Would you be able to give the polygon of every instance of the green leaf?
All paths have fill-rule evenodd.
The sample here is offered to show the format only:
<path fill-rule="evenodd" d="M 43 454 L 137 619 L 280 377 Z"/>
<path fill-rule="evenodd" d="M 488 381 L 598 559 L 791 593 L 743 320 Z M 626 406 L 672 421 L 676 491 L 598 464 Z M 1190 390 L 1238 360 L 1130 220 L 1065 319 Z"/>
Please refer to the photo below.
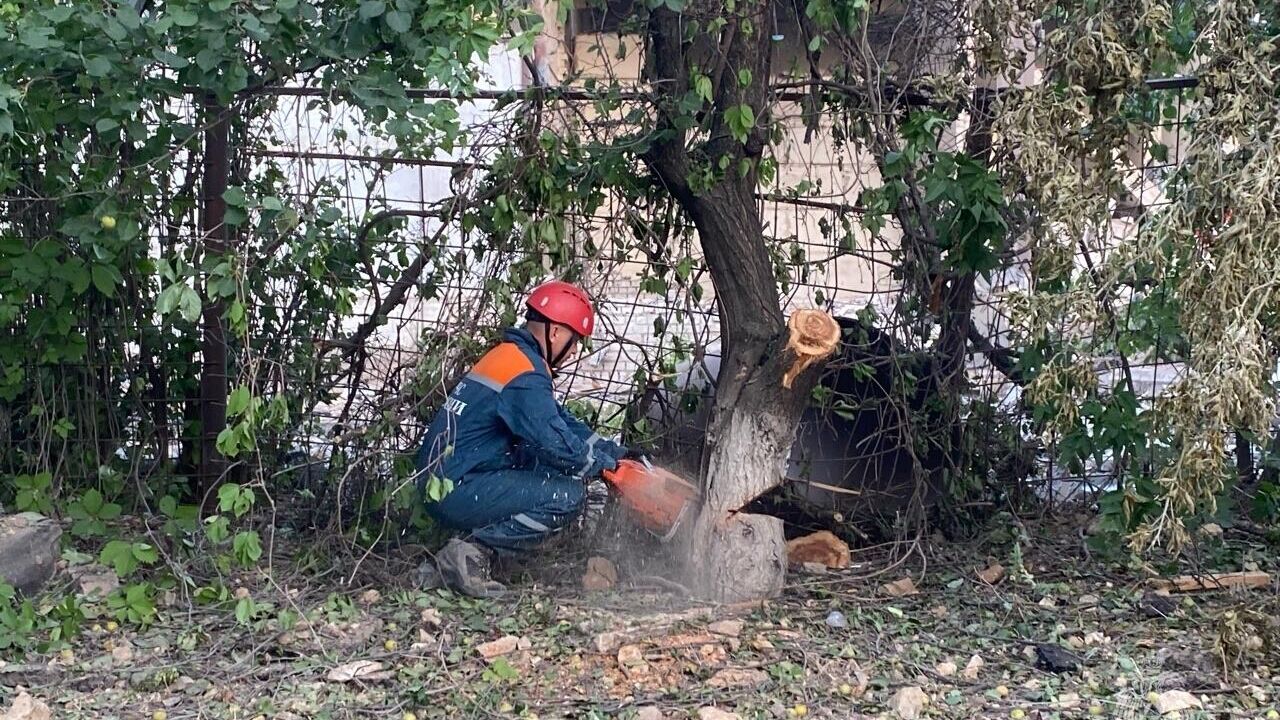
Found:
<path fill-rule="evenodd" d="M 192 27 L 198 24 L 199 20 L 197 13 L 187 7 L 179 6 L 168 7 L 168 15 L 177 26 L 182 27 Z"/>
<path fill-rule="evenodd" d="M 710 77 L 700 74 L 695 77 L 694 88 L 699 97 L 708 102 L 712 101 L 713 97 L 713 86 Z"/>
<path fill-rule="evenodd" d="M 105 117 L 99 119 L 95 124 L 95 129 L 101 133 L 105 133 L 117 128 L 121 125 L 113 118 Z"/>
<path fill-rule="evenodd" d="M 152 52 L 153 58 L 173 69 L 182 69 L 188 66 L 190 63 L 187 59 L 165 49 L 157 49 Z"/>
<path fill-rule="evenodd" d="M 254 612 L 254 604 L 252 598 L 248 597 L 243 597 L 238 600 L 235 610 L 235 617 L 238 623 L 243 625 L 248 623 L 253 618 Z"/>
<path fill-rule="evenodd" d="M 227 417 L 234 417 L 240 415 L 247 409 L 252 398 L 252 396 L 248 388 L 244 386 L 238 387 L 229 395 L 226 410 Z"/>
<path fill-rule="evenodd" d="M 155 563 L 160 558 L 157 549 L 152 546 L 145 543 L 134 543 L 131 550 L 133 557 L 142 563 L 147 564 Z"/>
<path fill-rule="evenodd" d="M 84 59 L 84 64 L 87 74 L 93 77 L 106 77 L 111 74 L 112 69 L 112 65 L 109 60 L 100 56 L 92 56 Z"/>
<path fill-rule="evenodd" d="M 368 0 L 361 3 L 359 9 L 359 16 L 363 19 L 369 19 L 377 17 L 381 15 L 385 12 L 386 7 L 385 3 L 380 0 Z"/>
<path fill-rule="evenodd" d="M 72 17 L 74 11 L 72 7 L 64 6 L 54 6 L 42 8 L 39 13 L 54 24 L 60 24 L 66 21 Z"/>
<path fill-rule="evenodd" d="M 126 577 L 138 568 L 138 561 L 135 557 L 130 544 L 120 540 L 112 540 L 107 543 L 100 552 L 99 560 L 102 564 L 111 566 L 119 577 Z"/>
<path fill-rule="evenodd" d="M 180 291 L 179 310 L 182 317 L 189 322 L 194 322 L 199 318 L 202 308 L 202 304 L 199 296 L 194 289 L 186 285 L 180 285 Z"/>
<path fill-rule="evenodd" d="M 168 315 L 178 307 L 184 285 L 174 284 L 165 288 L 160 294 L 157 299 L 156 306 L 156 311 L 162 315 Z"/>
<path fill-rule="evenodd" d="M 207 71 L 211 71 L 219 66 L 223 59 L 223 52 L 219 49 L 208 47 L 204 47 L 196 54 L 195 61 L 196 65 L 201 69 Z"/>
<path fill-rule="evenodd" d="M 110 298 L 115 297 L 115 289 L 117 284 L 121 279 L 119 274 L 114 266 L 96 264 L 92 266 L 91 273 L 92 283 L 95 288 L 104 295 Z"/>
<path fill-rule="evenodd" d="M 406 12 L 398 11 L 392 11 L 386 14 L 386 22 L 389 28 L 398 33 L 407 33 L 411 28 L 412 17 Z"/>
<path fill-rule="evenodd" d="M 96 516 L 99 510 L 103 507 L 104 501 L 101 492 L 93 487 L 85 492 L 81 499 L 81 506 L 86 513 Z"/>
<path fill-rule="evenodd" d="M 223 200 L 230 206 L 244 208 L 248 202 L 243 188 L 238 186 L 234 186 L 228 188 L 223 194 Z"/>
<path fill-rule="evenodd" d="M 250 567 L 259 560 L 263 553 L 258 533 L 254 530 L 237 533 L 233 541 L 233 551 L 239 563 L 244 567 Z"/>
<path fill-rule="evenodd" d="M 738 81 L 741 86 L 746 87 L 750 85 L 752 81 L 752 74 L 750 69 L 746 68 L 741 68 L 738 72 Z"/>
<path fill-rule="evenodd" d="M 53 28 L 47 27 L 25 27 L 19 33 L 19 39 L 22 44 L 31 49 L 38 50 L 49 48 L 54 44 L 50 37 L 54 32 Z"/>
<path fill-rule="evenodd" d="M 741 104 L 727 109 L 724 114 L 726 123 L 732 136 L 740 142 L 746 142 L 749 133 L 754 127 L 756 119 L 753 109 L 749 105 Z"/>

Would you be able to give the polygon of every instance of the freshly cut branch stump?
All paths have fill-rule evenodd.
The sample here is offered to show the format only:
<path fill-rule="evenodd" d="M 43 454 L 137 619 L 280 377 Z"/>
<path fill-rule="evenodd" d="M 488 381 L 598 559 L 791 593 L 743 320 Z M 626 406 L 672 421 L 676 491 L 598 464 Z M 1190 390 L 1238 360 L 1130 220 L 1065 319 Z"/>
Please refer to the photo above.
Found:
<path fill-rule="evenodd" d="M 795 378 L 813 364 L 831 355 L 839 346 L 841 335 L 840 325 L 828 314 L 817 310 L 801 309 L 792 314 L 788 321 L 789 336 L 787 347 L 795 356 L 793 363 L 783 376 L 782 386 L 787 389 L 791 389 Z"/>

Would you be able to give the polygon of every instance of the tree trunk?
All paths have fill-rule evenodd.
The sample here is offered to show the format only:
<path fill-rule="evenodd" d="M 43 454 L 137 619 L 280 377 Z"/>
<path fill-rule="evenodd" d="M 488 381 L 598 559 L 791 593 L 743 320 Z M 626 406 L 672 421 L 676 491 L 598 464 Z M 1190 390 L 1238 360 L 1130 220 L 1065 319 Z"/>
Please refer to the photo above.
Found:
<path fill-rule="evenodd" d="M 226 423 L 226 407 L 228 392 L 226 331 L 223 321 L 225 302 L 206 293 L 208 297 L 201 315 L 201 351 L 202 361 L 199 410 L 200 428 L 198 484 L 201 503 L 206 506 L 217 498 L 213 491 L 220 482 L 226 469 L 226 461 L 217 448 L 217 438 Z M 226 203 L 223 196 L 227 189 L 230 170 L 229 153 L 229 109 L 209 95 L 202 103 L 207 128 L 204 134 L 204 162 L 201 193 L 202 209 L 201 226 L 206 259 L 221 256 L 228 251 L 228 234 L 225 222 Z"/>
<path fill-rule="evenodd" d="M 736 601 L 774 596 L 781 590 L 786 568 L 782 522 L 775 518 L 738 512 L 742 507 L 780 483 L 802 411 L 819 374 L 811 359 L 835 349 L 840 330 L 830 317 L 817 312 L 810 317 L 827 343 L 819 346 L 789 345 L 772 260 L 766 245 L 755 196 L 758 166 L 768 139 L 767 109 L 770 48 L 766 32 L 769 3 L 757 0 L 739 3 L 733 11 L 713 0 L 697 0 L 679 14 L 662 5 L 650 14 L 646 73 L 653 82 L 658 108 L 658 131 L 643 158 L 660 183 L 667 188 L 694 223 L 715 288 L 723 336 L 721 365 L 716 383 L 715 406 L 704 444 L 701 509 L 687 529 L 687 581 L 698 593 L 712 600 Z M 712 101 L 690 114 L 685 99 L 694 75 L 704 75 L 712 81 Z M 745 106 L 752 109 L 756 122 L 743 135 L 727 119 Z M 693 188 L 688 179 L 709 166 L 723 169 L 706 186 Z M 690 129 L 701 127 L 690 144 Z"/>

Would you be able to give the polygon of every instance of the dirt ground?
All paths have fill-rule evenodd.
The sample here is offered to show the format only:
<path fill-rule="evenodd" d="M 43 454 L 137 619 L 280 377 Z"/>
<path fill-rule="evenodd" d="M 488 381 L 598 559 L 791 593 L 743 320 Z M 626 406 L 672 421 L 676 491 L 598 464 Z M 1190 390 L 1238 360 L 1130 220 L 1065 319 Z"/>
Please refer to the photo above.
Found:
<path fill-rule="evenodd" d="M 229 579 L 230 598 L 208 604 L 174 595 L 149 629 L 115 627 L 100 617 L 66 650 L 49 657 L 10 658 L 0 669 L 0 708 L 10 704 L 18 686 L 49 705 L 55 718 L 408 718 L 801 718 L 1009 718 L 1138 717 L 1273 718 L 1280 647 L 1271 644 L 1280 606 L 1274 585 L 1245 591 L 1214 591 L 1156 596 L 1149 587 L 1151 568 L 1125 569 L 1084 548 L 1076 531 L 1037 526 L 1016 546 L 1001 533 L 968 544 L 892 545 L 856 551 L 847 570 L 793 573 L 783 597 L 754 607 L 715 607 L 682 600 L 670 585 L 650 578 L 628 579 L 609 591 L 585 592 L 577 582 L 585 556 L 557 556 L 558 571 L 519 583 L 510 598 L 491 603 L 407 587 L 412 562 L 366 556 L 357 567 L 302 571 L 278 557 L 273 571 Z M 1203 570 L 1273 570 L 1274 552 L 1261 539 L 1229 533 L 1195 556 Z"/>

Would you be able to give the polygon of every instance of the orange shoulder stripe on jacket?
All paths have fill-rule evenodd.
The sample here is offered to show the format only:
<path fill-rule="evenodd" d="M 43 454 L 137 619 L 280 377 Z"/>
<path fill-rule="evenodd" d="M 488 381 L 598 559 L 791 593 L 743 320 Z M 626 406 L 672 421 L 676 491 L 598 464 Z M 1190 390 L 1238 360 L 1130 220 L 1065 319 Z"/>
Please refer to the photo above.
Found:
<path fill-rule="evenodd" d="M 534 370 L 533 364 L 516 344 L 507 342 L 497 345 L 482 357 L 472 369 L 471 374 L 495 387 L 494 389 L 500 389 L 521 374 Z"/>

